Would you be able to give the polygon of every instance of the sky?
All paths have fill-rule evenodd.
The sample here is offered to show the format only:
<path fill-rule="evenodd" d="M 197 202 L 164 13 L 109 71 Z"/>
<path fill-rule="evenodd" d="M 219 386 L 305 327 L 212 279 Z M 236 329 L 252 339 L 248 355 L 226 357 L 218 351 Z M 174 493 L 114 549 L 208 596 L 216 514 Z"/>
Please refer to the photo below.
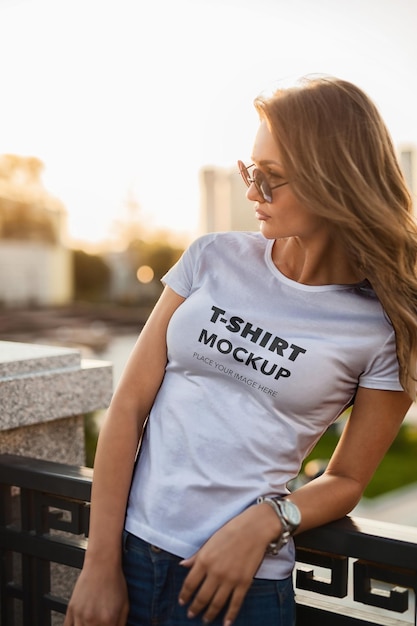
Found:
<path fill-rule="evenodd" d="M 170 230 L 176 237 L 189 240 L 198 234 L 200 204 L 198 178 L 200 169 L 207 165 L 234 166 L 238 158 L 248 161 L 258 121 L 252 102 L 258 94 L 306 74 L 326 73 L 357 83 L 374 99 L 388 125 L 396 145 L 417 145 L 417 0 L 0 0 L 0 154 L 11 153 L 39 157 L 45 165 L 43 180 L 49 191 L 60 199 L 67 209 L 70 241 L 95 243 L 116 238 L 122 221 L 127 219 L 129 197 L 139 204 L 138 215 L 145 228 Z"/>

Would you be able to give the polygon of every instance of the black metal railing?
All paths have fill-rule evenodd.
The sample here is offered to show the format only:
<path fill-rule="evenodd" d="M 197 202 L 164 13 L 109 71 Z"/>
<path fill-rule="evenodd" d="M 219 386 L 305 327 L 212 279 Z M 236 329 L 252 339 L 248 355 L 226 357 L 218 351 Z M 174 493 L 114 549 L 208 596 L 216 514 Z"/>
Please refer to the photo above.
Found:
<path fill-rule="evenodd" d="M 92 469 L 84 468 L 12 455 L 0 455 L 0 547 L 1 553 L 0 578 L 0 626 L 58 626 L 63 623 L 63 616 L 72 588 L 83 562 L 88 532 Z M 348 517 L 297 536 L 297 561 L 295 575 L 298 626 L 368 626 L 372 624 L 416 624 L 417 552 L 417 529 Z"/>

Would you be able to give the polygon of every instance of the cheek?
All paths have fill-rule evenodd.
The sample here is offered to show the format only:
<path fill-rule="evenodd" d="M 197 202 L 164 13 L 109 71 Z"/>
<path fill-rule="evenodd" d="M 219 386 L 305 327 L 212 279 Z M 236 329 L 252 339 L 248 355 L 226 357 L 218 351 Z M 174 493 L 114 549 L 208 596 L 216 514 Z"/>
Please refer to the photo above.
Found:
<path fill-rule="evenodd" d="M 303 223 L 307 226 L 311 226 L 312 227 L 317 226 L 322 223 L 322 219 L 316 215 L 306 207 L 304 203 L 301 203 L 297 198 L 293 197 L 288 199 L 288 202 L 283 205 L 287 217 L 291 218 L 299 223 Z"/>
<path fill-rule="evenodd" d="M 303 222 L 307 223 L 313 221 L 314 218 L 311 213 L 296 199 L 291 197 L 289 198 L 283 198 L 277 202 L 273 209 L 273 213 L 282 220 L 290 222 Z"/>
<path fill-rule="evenodd" d="M 321 230 L 323 223 L 322 219 L 314 215 L 295 199 L 287 202 L 277 202 L 271 213 L 272 220 L 261 224 L 261 229 L 265 235 L 273 236 L 277 238 L 282 238 L 295 236 L 302 237 L 309 237 L 318 230 Z"/>
<path fill-rule="evenodd" d="M 312 214 L 305 204 L 305 203 L 300 200 L 290 191 L 287 201 L 288 201 L 288 205 L 292 210 L 294 212 L 307 218 L 311 217 Z"/>

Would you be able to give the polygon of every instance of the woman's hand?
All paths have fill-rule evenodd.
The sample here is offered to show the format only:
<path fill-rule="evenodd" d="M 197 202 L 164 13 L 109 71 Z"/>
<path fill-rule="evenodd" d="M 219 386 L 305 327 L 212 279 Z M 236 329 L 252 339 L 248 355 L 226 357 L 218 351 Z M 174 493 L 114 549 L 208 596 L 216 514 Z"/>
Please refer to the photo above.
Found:
<path fill-rule="evenodd" d="M 64 626 L 125 626 L 129 608 L 126 582 L 122 570 L 109 567 L 98 566 L 93 569 L 84 568 L 81 573 L 75 586 L 67 611 Z"/>
<path fill-rule="evenodd" d="M 280 531 L 280 522 L 272 509 L 266 504 L 260 504 L 249 508 L 223 526 L 191 557 L 180 563 L 190 569 L 179 595 L 179 603 L 184 605 L 191 601 L 187 614 L 191 618 L 204 610 L 203 620 L 208 622 L 214 619 L 228 602 L 224 623 L 227 626 L 233 622 L 237 615 L 255 574 L 263 559 L 268 543 L 277 537 Z"/>

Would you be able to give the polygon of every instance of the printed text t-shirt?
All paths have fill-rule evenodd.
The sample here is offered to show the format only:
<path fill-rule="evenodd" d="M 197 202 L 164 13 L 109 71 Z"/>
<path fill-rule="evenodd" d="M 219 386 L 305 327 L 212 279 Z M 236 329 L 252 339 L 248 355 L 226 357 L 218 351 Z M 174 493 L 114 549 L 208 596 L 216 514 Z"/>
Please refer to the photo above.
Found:
<path fill-rule="evenodd" d="M 286 493 L 286 484 L 298 474 L 302 461 L 320 436 L 351 401 L 358 385 L 375 389 L 400 390 L 394 332 L 373 292 L 367 284 L 309 286 L 292 281 L 278 271 L 271 259 L 273 242 L 256 233 L 229 232 L 206 235 L 196 240 L 164 278 L 164 282 L 186 299 L 173 315 L 167 332 L 168 362 L 164 379 L 151 412 L 131 489 L 126 522 L 127 530 L 149 542 L 182 557 L 189 557 L 223 524 L 253 503 L 259 495 Z M 291 541 L 276 557 L 265 557 L 257 577 L 282 579 L 292 571 L 295 547 Z"/>

